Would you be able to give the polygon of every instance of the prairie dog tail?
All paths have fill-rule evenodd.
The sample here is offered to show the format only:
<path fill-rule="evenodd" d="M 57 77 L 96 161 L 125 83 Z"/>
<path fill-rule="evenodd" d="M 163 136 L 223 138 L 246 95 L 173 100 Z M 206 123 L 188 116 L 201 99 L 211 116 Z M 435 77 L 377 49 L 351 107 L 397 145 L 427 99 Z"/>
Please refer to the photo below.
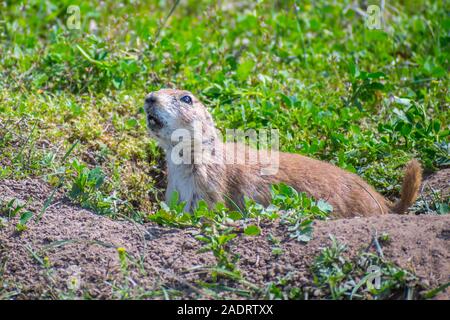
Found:
<path fill-rule="evenodd" d="M 420 163 L 416 159 L 412 159 L 405 167 L 405 173 L 402 185 L 401 193 L 401 197 L 399 201 L 393 205 L 392 209 L 395 213 L 402 214 L 413 204 L 417 197 L 419 189 L 421 184 L 422 178 L 422 169 Z"/>

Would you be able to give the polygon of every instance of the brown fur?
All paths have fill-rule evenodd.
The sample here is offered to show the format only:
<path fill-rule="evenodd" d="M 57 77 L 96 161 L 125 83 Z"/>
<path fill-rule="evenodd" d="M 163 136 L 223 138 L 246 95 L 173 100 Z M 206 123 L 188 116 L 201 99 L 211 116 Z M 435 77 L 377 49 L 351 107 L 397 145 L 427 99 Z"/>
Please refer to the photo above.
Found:
<path fill-rule="evenodd" d="M 296 154 L 280 153 L 280 167 L 278 173 L 273 176 L 259 176 L 259 167 L 251 166 L 228 165 L 227 185 L 228 193 L 232 199 L 239 207 L 243 206 L 242 194 L 254 199 L 261 204 L 268 205 L 271 199 L 270 190 L 270 185 L 276 183 L 283 182 L 293 187 L 298 191 L 304 192 L 317 199 L 324 199 L 333 206 L 333 216 L 344 218 L 359 216 L 370 216 L 391 213 L 404 213 L 415 201 L 421 181 L 421 171 L 420 166 L 416 160 L 412 160 L 406 167 L 400 200 L 395 204 L 391 203 L 355 174 L 343 170 L 331 164 Z"/>
<path fill-rule="evenodd" d="M 180 199 L 187 202 L 186 210 L 192 210 L 200 199 L 204 199 L 210 206 L 219 201 L 224 201 L 232 208 L 238 206 L 241 210 L 244 206 L 244 195 L 264 205 L 269 205 L 271 197 L 269 185 L 283 182 L 317 199 L 324 199 L 333 206 L 333 216 L 338 217 L 368 216 L 392 213 L 403 213 L 416 199 L 421 180 L 421 167 L 415 159 L 406 166 L 400 201 L 395 204 L 391 203 L 355 174 L 348 172 L 328 163 L 297 154 L 279 153 L 279 171 L 273 175 L 261 175 L 262 164 L 225 164 L 225 155 L 227 151 L 217 152 L 226 146 L 218 138 L 212 117 L 202 103 L 187 91 L 169 90 L 161 90 L 150 95 L 157 101 L 145 107 L 147 114 L 162 120 L 166 124 L 162 129 L 149 127 L 151 134 L 159 140 L 166 152 L 168 167 L 169 191 L 176 190 L 182 195 Z M 174 128 L 169 128 L 172 123 L 185 129 L 192 130 L 191 124 L 193 120 L 201 121 L 204 137 L 201 142 L 204 148 L 212 150 L 210 158 L 200 164 L 180 164 L 175 166 L 168 155 L 172 149 L 167 136 Z M 185 94 L 192 96 L 193 106 L 188 106 L 178 101 Z M 244 146 L 236 144 L 231 145 L 240 151 Z M 256 150 L 245 151 L 245 157 Z M 164 110 L 170 108 L 170 113 Z"/>
<path fill-rule="evenodd" d="M 396 213 L 401 214 L 405 213 L 408 208 L 412 205 L 417 198 L 422 179 L 422 170 L 420 164 L 417 160 L 413 159 L 407 164 L 402 185 L 401 193 L 401 197 L 399 201 L 392 207 L 392 211 Z"/>

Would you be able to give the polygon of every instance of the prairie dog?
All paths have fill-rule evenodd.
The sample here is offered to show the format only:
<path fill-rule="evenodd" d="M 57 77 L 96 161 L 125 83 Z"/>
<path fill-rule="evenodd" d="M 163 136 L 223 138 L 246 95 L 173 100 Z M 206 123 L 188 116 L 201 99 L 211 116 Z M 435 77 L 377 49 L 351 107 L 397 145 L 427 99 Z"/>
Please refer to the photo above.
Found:
<path fill-rule="evenodd" d="M 391 203 L 355 174 L 348 172 L 328 163 L 297 154 L 278 152 L 277 172 L 273 174 L 262 174 L 263 163 L 229 163 L 226 158 L 230 150 L 245 150 L 241 158 L 248 159 L 251 154 L 259 152 L 254 149 L 245 149 L 242 145 L 223 142 L 216 128 L 212 117 L 204 105 L 192 93 L 182 90 L 163 89 L 147 95 L 145 99 L 145 109 L 150 136 L 156 139 L 165 152 L 168 172 L 168 183 L 165 200 L 170 200 L 173 190 L 178 192 L 180 201 L 186 202 L 185 211 L 192 211 L 201 198 L 211 206 L 220 201 L 233 209 L 244 207 L 244 195 L 264 205 L 268 205 L 271 199 L 270 185 L 282 182 L 317 199 L 324 199 L 333 206 L 333 217 L 367 216 L 391 213 L 404 213 L 416 199 L 422 177 L 420 164 L 413 158 L 406 167 L 400 200 L 396 204 Z M 201 161 L 195 161 L 200 154 Z"/>

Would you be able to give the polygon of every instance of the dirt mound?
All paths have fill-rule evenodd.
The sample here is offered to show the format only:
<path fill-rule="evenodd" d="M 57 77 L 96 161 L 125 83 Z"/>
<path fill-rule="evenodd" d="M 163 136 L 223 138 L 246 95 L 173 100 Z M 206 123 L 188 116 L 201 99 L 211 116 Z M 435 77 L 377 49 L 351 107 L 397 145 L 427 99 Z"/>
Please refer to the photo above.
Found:
<path fill-rule="evenodd" d="M 210 252 L 199 253 L 200 243 L 194 239 L 195 229 L 181 230 L 161 227 L 154 224 L 140 225 L 128 220 L 115 221 L 76 207 L 65 201 L 63 196 L 57 194 L 53 203 L 38 222 L 30 222 L 28 230 L 20 233 L 15 230 L 17 220 L 11 219 L 0 231 L 0 284 L 4 289 L 0 293 L 0 298 L 28 299 L 33 298 L 69 298 L 79 296 L 98 298 L 120 298 L 132 296 L 136 298 L 177 298 L 176 290 L 181 290 L 184 298 L 209 297 L 208 292 L 200 290 L 194 283 L 198 280 L 204 280 L 205 275 L 202 266 L 215 264 L 215 259 Z M 300 287 L 311 281 L 310 264 L 322 248 L 330 244 L 330 234 L 349 246 L 348 256 L 355 255 L 370 244 L 374 232 L 388 233 L 391 241 L 383 247 L 384 256 L 401 267 L 413 271 L 427 287 L 434 288 L 449 281 L 450 273 L 450 216 L 415 215 L 390 215 L 381 217 L 359 218 L 317 222 L 314 227 L 314 238 L 306 245 L 290 239 L 284 226 L 274 223 L 262 224 L 262 234 L 256 237 L 239 236 L 233 241 L 232 250 L 241 256 L 238 265 L 247 280 L 257 286 L 262 286 L 282 276 L 292 272 L 294 284 Z M 15 198 L 25 202 L 30 200 L 28 208 L 38 214 L 52 189 L 40 180 L 11 181 L 3 179 L 0 183 L 0 200 Z M 269 236 L 279 238 L 283 254 L 279 256 L 274 256 Z M 128 254 L 128 259 L 119 259 L 122 251 L 123 247 Z M 438 297 L 449 298 L 448 289 Z"/>
<path fill-rule="evenodd" d="M 446 168 L 446 169 L 441 170 L 432 174 L 425 179 L 421 189 L 423 190 L 429 188 L 440 191 L 444 197 L 448 198 L 450 195 L 450 168 Z"/>

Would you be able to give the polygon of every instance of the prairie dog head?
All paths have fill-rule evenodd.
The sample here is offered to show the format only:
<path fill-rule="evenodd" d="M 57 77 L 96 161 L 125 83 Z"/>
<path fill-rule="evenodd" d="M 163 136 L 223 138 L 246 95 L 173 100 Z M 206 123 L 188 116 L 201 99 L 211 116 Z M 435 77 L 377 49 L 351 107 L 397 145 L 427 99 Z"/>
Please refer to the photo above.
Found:
<path fill-rule="evenodd" d="M 212 117 L 205 107 L 193 94 L 188 91 L 183 90 L 165 89 L 149 93 L 146 97 L 144 108 L 146 113 L 148 129 L 151 135 L 164 145 L 170 145 L 172 134 L 177 130 L 183 129 L 188 131 L 194 135 L 194 129 L 201 125 L 200 129 L 204 134 L 208 131 L 215 131 L 214 123 Z"/>

